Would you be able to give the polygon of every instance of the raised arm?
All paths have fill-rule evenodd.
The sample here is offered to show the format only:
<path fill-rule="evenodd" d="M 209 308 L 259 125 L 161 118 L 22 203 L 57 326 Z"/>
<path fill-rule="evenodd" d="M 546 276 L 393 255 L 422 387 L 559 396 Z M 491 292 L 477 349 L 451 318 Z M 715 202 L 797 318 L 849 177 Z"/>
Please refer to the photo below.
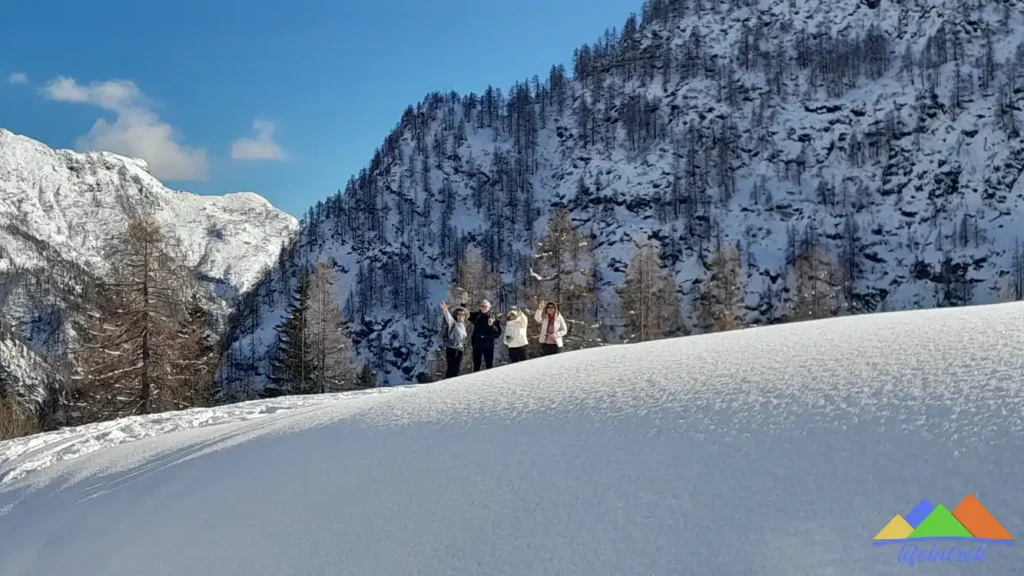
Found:
<path fill-rule="evenodd" d="M 454 325 L 455 321 L 448 309 L 447 303 L 442 302 L 441 305 L 442 314 L 448 328 L 450 328 Z"/>

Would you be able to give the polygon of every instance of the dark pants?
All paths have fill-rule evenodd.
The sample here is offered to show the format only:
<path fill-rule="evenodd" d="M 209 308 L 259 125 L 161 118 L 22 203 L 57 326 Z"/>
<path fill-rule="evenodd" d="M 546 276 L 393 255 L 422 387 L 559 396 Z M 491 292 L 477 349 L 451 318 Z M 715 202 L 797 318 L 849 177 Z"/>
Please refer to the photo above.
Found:
<path fill-rule="evenodd" d="M 487 368 L 493 368 L 494 347 L 493 349 L 493 343 L 490 347 L 485 346 L 480 348 L 474 347 L 472 352 L 473 360 L 474 372 L 479 371 L 481 367 L 481 360 L 483 360 Z"/>
<path fill-rule="evenodd" d="M 463 358 L 463 350 L 455 348 L 447 347 L 446 350 L 446 354 L 447 368 L 445 377 L 450 378 L 458 376 Z"/>
<path fill-rule="evenodd" d="M 510 362 L 514 363 L 527 360 L 527 346 L 523 346 L 521 347 L 509 348 L 508 350 Z"/>
<path fill-rule="evenodd" d="M 549 344 L 545 343 L 541 345 L 541 351 L 544 356 L 556 354 L 560 352 L 560 348 L 555 344 Z"/>

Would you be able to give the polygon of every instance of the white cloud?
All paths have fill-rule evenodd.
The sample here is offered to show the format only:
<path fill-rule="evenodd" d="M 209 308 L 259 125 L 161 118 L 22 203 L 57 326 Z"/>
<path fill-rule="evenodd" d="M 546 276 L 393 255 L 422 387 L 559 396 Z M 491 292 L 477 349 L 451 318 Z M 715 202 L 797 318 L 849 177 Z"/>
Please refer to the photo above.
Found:
<path fill-rule="evenodd" d="M 49 82 L 43 89 L 43 93 L 49 100 L 93 105 L 116 113 L 116 119 L 113 123 L 101 118 L 96 121 L 90 131 L 76 141 L 76 148 L 85 151 L 101 150 L 144 159 L 155 177 L 170 180 L 201 180 L 206 178 L 207 162 L 205 150 L 184 146 L 178 142 L 174 129 L 151 110 L 151 103 L 133 81 L 118 80 L 80 85 L 73 78 L 59 77 Z"/>
<path fill-rule="evenodd" d="M 273 134 L 276 127 L 275 122 L 264 120 L 253 120 L 253 127 L 256 137 L 252 138 L 245 137 L 237 140 L 231 145 L 231 159 L 242 160 L 264 160 L 281 161 L 287 159 L 287 154 L 273 139 Z"/>
<path fill-rule="evenodd" d="M 12 84 L 28 84 L 29 82 L 27 74 L 21 72 L 11 73 L 9 77 L 9 82 Z"/>
<path fill-rule="evenodd" d="M 108 110 L 115 111 L 135 107 L 145 107 L 147 104 L 142 93 L 133 81 L 117 80 L 98 83 L 94 82 L 86 86 L 79 85 L 73 78 L 65 77 L 58 77 L 47 84 L 43 89 L 44 94 L 51 100 L 66 102 L 91 104 Z"/>

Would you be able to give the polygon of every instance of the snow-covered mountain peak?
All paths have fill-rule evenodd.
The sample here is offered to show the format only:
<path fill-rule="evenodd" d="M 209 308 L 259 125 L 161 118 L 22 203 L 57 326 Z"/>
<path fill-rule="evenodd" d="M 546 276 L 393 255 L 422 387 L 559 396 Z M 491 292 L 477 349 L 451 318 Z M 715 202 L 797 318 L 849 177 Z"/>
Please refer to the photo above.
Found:
<path fill-rule="evenodd" d="M 54 150 L 35 140 L 0 129 L 0 226 L 16 228 L 46 243 L 64 257 L 102 275 L 108 266 L 102 256 L 104 244 L 127 223 L 129 212 L 141 209 L 149 210 L 183 243 L 190 266 L 202 262 L 200 269 L 208 277 L 226 282 L 237 291 L 245 291 L 257 280 L 262 269 L 272 264 L 282 246 L 292 238 L 299 226 L 295 218 L 275 208 L 264 198 L 252 192 L 233 193 L 222 196 L 205 196 L 169 189 L 150 174 L 146 161 L 104 152 L 81 153 L 69 150 Z M 28 253 L 13 251 L 8 256 L 16 265 L 30 268 L 37 264 Z"/>

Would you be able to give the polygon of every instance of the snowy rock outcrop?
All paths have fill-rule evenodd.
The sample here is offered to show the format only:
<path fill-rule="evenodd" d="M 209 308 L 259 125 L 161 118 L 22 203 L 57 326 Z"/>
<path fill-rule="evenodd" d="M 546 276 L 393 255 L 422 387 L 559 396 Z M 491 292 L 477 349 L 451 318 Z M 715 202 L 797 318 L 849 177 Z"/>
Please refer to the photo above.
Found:
<path fill-rule="evenodd" d="M 128 213 L 135 209 L 149 209 L 183 244 L 191 266 L 203 261 L 200 271 L 238 291 L 245 291 L 255 283 L 263 269 L 273 263 L 280 249 L 297 231 L 298 223 L 295 218 L 275 208 L 263 197 L 251 192 L 232 193 L 220 196 L 204 196 L 169 189 L 150 175 L 144 161 L 101 152 L 79 153 L 68 150 L 53 150 L 34 140 L 0 129 L 0 224 L 5 228 L 15 228 L 36 238 L 66 259 L 77 263 L 96 274 L 102 275 L 108 266 L 101 254 L 106 242 L 126 225 Z M 31 254 L 7 249 L 4 264 L 29 268 L 40 264 Z M 4 244 L 16 241 L 5 236 Z"/>
<path fill-rule="evenodd" d="M 311 261 L 331 261 L 342 275 L 338 290 L 352 321 L 358 355 L 377 369 L 384 384 L 423 378 L 436 350 L 436 303 L 445 297 L 454 264 L 467 243 L 476 244 L 503 276 L 498 308 L 524 303 L 523 285 L 533 247 L 554 207 L 568 207 L 595 247 L 603 321 L 619 315 L 617 292 L 636 237 L 642 233 L 660 242 L 662 263 L 676 278 L 680 307 L 690 310 L 716 246 L 729 242 L 740 250 L 745 290 L 741 313 L 748 324 L 782 321 L 793 298 L 793 256 L 811 246 L 826 251 L 845 278 L 840 286 L 851 312 L 961 305 L 1021 297 L 1024 267 L 1016 246 L 1021 229 L 1024 153 L 1020 130 L 1024 100 L 1024 2 L 974 3 L 952 0 L 857 2 L 787 0 L 649 0 L 639 15 L 575 53 L 572 75 L 554 66 L 544 81 L 536 77 L 504 91 L 489 87 L 481 94 L 436 93 L 408 109 L 366 168 L 342 193 L 312 208 L 300 242 L 277 273 L 252 293 L 235 324 L 229 374 L 247 390 L 258 389 L 268 370 L 267 354 L 298 268 Z"/>
<path fill-rule="evenodd" d="M 262 271 L 272 266 L 281 250 L 300 228 L 296 219 L 274 208 L 264 198 L 252 193 L 237 193 L 220 196 L 203 196 L 169 189 L 149 174 L 145 162 L 108 153 L 79 153 L 68 150 L 54 150 L 37 141 L 0 129 L 0 339 L 9 340 L 0 345 L 0 386 L 9 386 L 23 399 L 37 401 L 42 396 L 39 372 L 25 366 L 58 362 L 65 353 L 74 320 L 88 308 L 89 286 L 106 273 L 110 264 L 103 257 L 109 242 L 126 226 L 130 215 L 142 209 L 153 214 L 181 243 L 188 266 L 195 266 L 213 286 L 217 308 L 223 313 L 230 300 L 255 285 Z"/>

